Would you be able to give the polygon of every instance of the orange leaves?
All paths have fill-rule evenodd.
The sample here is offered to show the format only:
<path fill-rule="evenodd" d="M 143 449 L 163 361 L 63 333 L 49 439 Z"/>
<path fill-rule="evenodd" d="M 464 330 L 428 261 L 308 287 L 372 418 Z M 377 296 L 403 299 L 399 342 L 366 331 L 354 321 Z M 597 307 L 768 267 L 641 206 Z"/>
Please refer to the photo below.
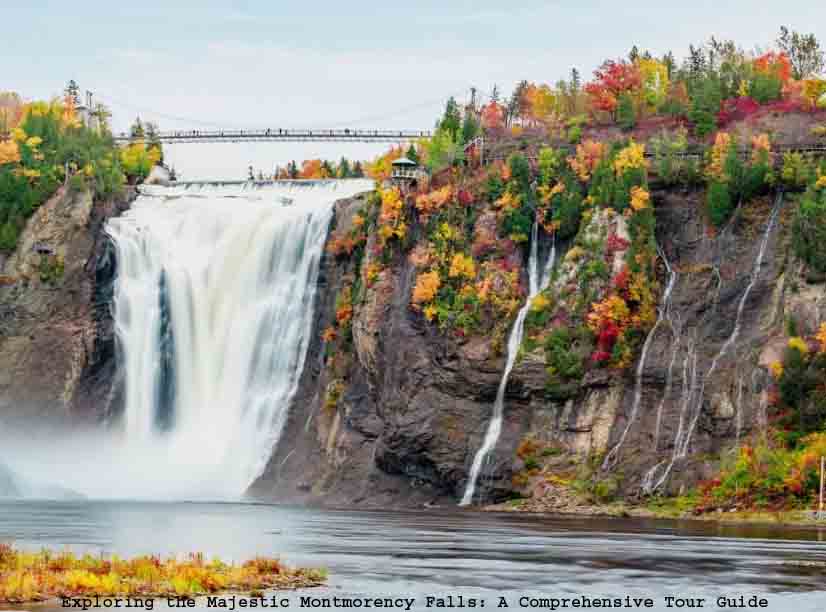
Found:
<path fill-rule="evenodd" d="M 412 302 L 413 307 L 417 308 L 424 304 L 431 302 L 435 297 L 441 284 L 441 280 L 438 271 L 433 271 L 422 273 L 417 276 L 416 284 L 413 291 Z"/>
<path fill-rule="evenodd" d="M 322 166 L 322 161 L 319 159 L 310 159 L 302 162 L 302 166 L 299 174 L 299 178 L 304 179 L 315 179 L 328 178 Z"/>
<path fill-rule="evenodd" d="M 581 181 L 585 182 L 589 180 L 594 170 L 606 153 L 606 147 L 603 143 L 591 140 L 587 140 L 576 147 L 576 156 L 568 158 L 568 162 Z"/>
<path fill-rule="evenodd" d="M 490 130 L 500 129 L 504 127 L 505 123 L 505 110 L 503 106 L 494 101 L 493 101 L 481 108 L 481 120 L 483 128 Z"/>
<path fill-rule="evenodd" d="M 432 215 L 453 199 L 454 193 L 453 187 L 449 184 L 439 189 L 423 195 L 419 195 L 416 199 L 415 205 L 422 217 L 422 220 L 426 222 L 430 215 Z"/>
<path fill-rule="evenodd" d="M 321 338 L 324 342 L 331 342 L 335 340 L 337 336 L 337 332 L 335 328 L 329 325 L 322 333 Z"/>
<path fill-rule="evenodd" d="M 763 133 L 753 137 L 751 141 L 752 147 L 752 162 L 758 162 L 762 157 L 771 155 L 771 142 L 768 134 Z"/>
<path fill-rule="evenodd" d="M 599 302 L 594 303 L 590 312 L 587 316 L 588 327 L 597 334 L 606 322 L 611 322 L 622 330 L 630 321 L 630 311 L 625 301 L 619 295 L 613 294 Z"/>
<path fill-rule="evenodd" d="M 753 66 L 756 72 L 773 76 L 777 78 L 783 83 L 788 82 L 792 76 L 792 66 L 790 61 L 785 52 L 779 52 L 770 51 L 760 56 L 754 60 Z"/>
<path fill-rule="evenodd" d="M 392 162 L 397 159 L 404 156 L 404 149 L 400 146 L 395 146 L 390 148 L 387 152 L 379 156 L 371 163 L 366 164 L 366 172 L 369 177 L 375 180 L 380 181 L 390 178 L 392 171 Z"/>
<path fill-rule="evenodd" d="M 649 206 L 650 198 L 650 193 L 644 188 L 635 186 L 631 188 L 630 194 L 631 198 L 630 205 L 634 211 L 639 211 Z"/>
<path fill-rule="evenodd" d="M 399 190 L 396 186 L 386 189 L 377 189 L 381 199 L 381 208 L 380 208 L 378 233 L 382 248 L 392 237 L 402 238 L 406 235 L 407 227 L 404 221 L 403 210 L 404 203 Z"/>
<path fill-rule="evenodd" d="M 456 253 L 451 262 L 449 273 L 449 277 L 453 278 L 460 277 L 471 279 L 475 278 L 476 272 L 475 264 L 472 258 L 462 253 Z"/>
<path fill-rule="evenodd" d="M 589 97 L 592 105 L 595 109 L 611 113 L 616 110 L 619 97 L 624 93 L 631 92 L 639 89 L 642 85 L 642 75 L 637 65 L 623 61 L 608 60 L 598 69 L 594 72 L 595 80 L 585 86 L 585 90 Z"/>
<path fill-rule="evenodd" d="M 0 141 L 0 165 L 19 162 L 21 158 L 19 148 L 17 142 L 13 140 L 7 140 L 3 141 Z"/>

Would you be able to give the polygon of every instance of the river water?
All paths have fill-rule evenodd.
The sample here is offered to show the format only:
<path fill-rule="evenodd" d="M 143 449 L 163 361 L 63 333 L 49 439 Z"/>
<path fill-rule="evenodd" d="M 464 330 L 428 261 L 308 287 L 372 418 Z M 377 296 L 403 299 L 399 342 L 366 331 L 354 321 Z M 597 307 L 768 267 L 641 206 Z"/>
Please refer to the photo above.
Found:
<path fill-rule="evenodd" d="M 624 608 L 669 610 L 665 596 L 705 598 L 704 610 L 755 609 L 716 606 L 717 596 L 766 598 L 769 610 L 802 612 L 826 609 L 826 569 L 811 567 L 811 563 L 826 564 L 826 530 L 808 530 L 763 526 L 730 526 L 692 522 L 537 517 L 439 509 L 419 512 L 337 511 L 237 503 L 162 503 L 0 500 L 0 540 L 25 548 L 53 547 L 126 556 L 145 553 L 176 554 L 195 551 L 241 561 L 257 554 L 278 556 L 292 565 L 324 566 L 329 570 L 329 586 L 285 595 L 292 609 L 301 609 L 301 597 L 413 597 L 412 610 L 427 610 L 427 597 L 465 596 L 483 600 L 487 609 L 497 609 L 503 596 L 511 609 L 522 609 L 519 598 L 652 597 L 654 608 Z"/>

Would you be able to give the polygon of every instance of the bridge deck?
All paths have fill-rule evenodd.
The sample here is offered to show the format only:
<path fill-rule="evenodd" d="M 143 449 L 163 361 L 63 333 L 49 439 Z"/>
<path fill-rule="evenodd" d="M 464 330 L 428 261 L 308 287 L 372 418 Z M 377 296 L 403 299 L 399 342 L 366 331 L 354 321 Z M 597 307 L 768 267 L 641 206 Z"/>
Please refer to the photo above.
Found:
<path fill-rule="evenodd" d="M 431 130 L 380 130 L 346 129 L 305 130 L 270 128 L 258 130 L 184 130 L 158 133 L 158 139 L 164 143 L 221 142 L 252 142 L 257 141 L 270 142 L 275 141 L 292 142 L 315 141 L 350 142 L 403 142 L 432 137 Z M 131 140 L 130 134 L 122 133 L 113 136 L 116 142 L 127 142 Z"/>

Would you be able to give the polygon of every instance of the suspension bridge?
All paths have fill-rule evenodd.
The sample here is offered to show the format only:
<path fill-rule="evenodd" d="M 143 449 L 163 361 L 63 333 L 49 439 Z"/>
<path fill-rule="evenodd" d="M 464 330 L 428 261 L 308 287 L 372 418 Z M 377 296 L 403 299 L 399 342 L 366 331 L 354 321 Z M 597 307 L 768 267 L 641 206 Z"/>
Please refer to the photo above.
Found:
<path fill-rule="evenodd" d="M 430 138 L 433 133 L 429 130 L 393 130 L 349 129 L 313 129 L 303 130 L 297 129 L 267 128 L 265 129 L 239 130 L 182 130 L 158 132 L 154 138 L 163 143 L 205 143 L 228 142 L 360 142 L 379 142 L 392 143 L 411 142 L 419 139 Z M 134 139 L 130 133 L 119 133 L 113 137 L 116 142 L 125 143 Z"/>

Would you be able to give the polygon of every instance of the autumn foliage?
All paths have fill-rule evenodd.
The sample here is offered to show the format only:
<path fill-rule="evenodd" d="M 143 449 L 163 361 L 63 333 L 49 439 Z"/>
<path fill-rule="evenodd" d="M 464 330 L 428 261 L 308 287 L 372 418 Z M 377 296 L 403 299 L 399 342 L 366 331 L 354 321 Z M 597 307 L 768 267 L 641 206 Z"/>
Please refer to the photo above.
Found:
<path fill-rule="evenodd" d="M 207 560 L 202 554 L 192 554 L 182 559 L 141 556 L 130 559 L 87 555 L 78 556 L 70 552 L 57 553 L 45 550 L 35 553 L 22 552 L 0 543 L 0 604 L 30 603 L 60 597 L 104 596 L 194 596 L 227 591 L 248 593 L 272 589 L 288 589 L 321 585 L 326 577 L 321 570 L 291 569 L 275 559 L 258 557 L 238 565 L 225 563 L 217 559 Z"/>

